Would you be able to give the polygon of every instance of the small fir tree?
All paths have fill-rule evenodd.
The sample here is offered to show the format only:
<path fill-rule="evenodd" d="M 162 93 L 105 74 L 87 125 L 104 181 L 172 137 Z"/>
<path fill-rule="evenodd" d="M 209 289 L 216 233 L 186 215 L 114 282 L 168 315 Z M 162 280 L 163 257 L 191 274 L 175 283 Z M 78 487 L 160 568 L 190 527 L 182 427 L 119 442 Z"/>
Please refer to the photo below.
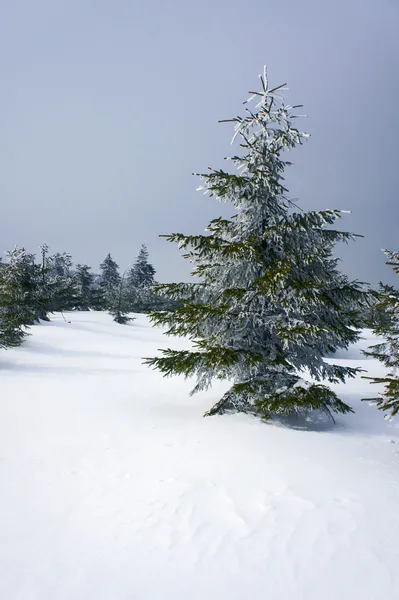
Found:
<path fill-rule="evenodd" d="M 125 277 L 125 272 L 120 280 L 118 287 L 115 291 L 115 293 L 110 297 L 108 311 L 113 317 L 114 321 L 120 324 L 126 324 L 130 321 L 134 321 L 134 318 L 127 316 L 130 310 L 129 305 L 128 291 L 126 286 Z"/>
<path fill-rule="evenodd" d="M 392 286 L 380 283 L 375 308 L 377 314 L 384 316 L 377 319 L 373 328 L 375 334 L 384 338 L 383 342 L 371 346 L 364 354 L 382 362 L 389 370 L 387 376 L 379 378 L 373 377 L 363 377 L 375 384 L 384 384 L 384 391 L 377 397 L 362 399 L 366 401 L 371 401 L 375 402 L 379 410 L 387 411 L 387 418 L 395 416 L 399 411 L 399 291 Z M 393 267 L 394 272 L 399 274 L 399 252 L 384 250 L 388 260 L 387 264 Z"/>
<path fill-rule="evenodd" d="M 354 235 L 331 228 L 342 211 L 334 210 L 303 212 L 287 198 L 283 175 L 289 162 L 283 158 L 284 153 L 301 144 L 306 135 L 293 126 L 296 107 L 287 106 L 280 100 L 281 87 L 270 90 L 265 72 L 261 78 L 262 90 L 251 94 L 260 101 L 255 110 L 247 109 L 246 116 L 232 119 L 235 126 L 234 138 L 240 139 L 245 155 L 230 158 L 238 170 L 234 173 L 216 169 L 201 175 L 206 193 L 224 202 L 232 202 L 237 212 L 231 219 L 217 218 L 209 223 L 207 235 L 172 234 L 165 237 L 187 251 L 185 255 L 195 266 L 192 274 L 200 281 L 193 283 L 164 284 L 156 286 L 159 292 L 180 302 L 178 307 L 169 312 L 157 311 L 150 316 L 154 324 L 168 326 L 167 335 L 189 336 L 193 343 L 193 350 L 162 350 L 162 356 L 144 359 L 146 363 L 157 368 L 166 375 L 181 374 L 198 378 L 193 392 L 206 389 L 214 378 L 231 380 L 232 387 L 207 414 L 221 413 L 227 410 L 256 411 L 266 420 L 277 414 L 285 415 L 320 409 L 332 416 L 332 412 L 347 413 L 353 410 L 320 381 L 339 382 L 356 375 L 359 369 L 328 363 L 323 357 L 339 348 L 346 348 L 359 337 L 360 305 L 366 298 L 359 282 L 351 282 L 337 269 L 338 261 L 332 254 L 336 242 L 352 240 Z M 302 371 L 317 381 L 312 385 L 300 378 Z"/>
<path fill-rule="evenodd" d="M 101 281 L 100 285 L 102 300 L 102 307 L 106 309 L 110 306 L 114 298 L 118 293 L 121 278 L 118 272 L 118 266 L 109 253 L 108 254 L 100 266 L 101 274 Z"/>

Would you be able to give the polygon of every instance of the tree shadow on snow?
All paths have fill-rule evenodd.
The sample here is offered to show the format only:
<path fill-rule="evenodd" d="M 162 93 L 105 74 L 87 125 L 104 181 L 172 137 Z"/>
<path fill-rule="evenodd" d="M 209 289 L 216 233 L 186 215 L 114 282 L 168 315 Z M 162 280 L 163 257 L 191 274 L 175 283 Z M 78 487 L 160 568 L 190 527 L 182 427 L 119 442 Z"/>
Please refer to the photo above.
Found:
<path fill-rule="evenodd" d="M 312 432 L 327 431 L 333 430 L 341 427 L 335 418 L 333 419 L 321 411 L 315 412 L 308 415 L 296 415 L 284 416 L 274 415 L 272 423 L 277 426 L 283 427 L 296 430 Z"/>
<path fill-rule="evenodd" d="M 282 427 L 307 432 L 326 432 L 337 433 L 351 436 L 355 435 L 371 437 L 378 436 L 394 436 L 399 435 L 399 423 L 386 421 L 384 414 L 380 411 L 370 402 L 362 402 L 360 394 L 354 394 L 341 399 L 347 403 L 356 411 L 347 415 L 333 414 L 334 420 L 326 414 L 321 411 L 315 411 L 307 415 L 289 416 L 285 417 L 277 415 L 273 416 L 272 424 L 278 427 Z"/>

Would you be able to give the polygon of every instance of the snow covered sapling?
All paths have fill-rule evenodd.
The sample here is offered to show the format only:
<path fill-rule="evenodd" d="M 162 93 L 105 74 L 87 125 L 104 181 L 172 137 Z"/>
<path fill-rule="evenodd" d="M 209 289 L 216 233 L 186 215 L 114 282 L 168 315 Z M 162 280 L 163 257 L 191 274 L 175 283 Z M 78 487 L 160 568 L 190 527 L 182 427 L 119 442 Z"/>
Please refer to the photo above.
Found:
<path fill-rule="evenodd" d="M 394 417 L 399 411 L 399 291 L 392 286 L 380 284 L 377 296 L 376 311 L 385 318 L 377 320 L 373 330 L 375 334 L 384 338 L 384 341 L 370 347 L 369 350 L 364 352 L 368 356 L 375 358 L 384 364 L 390 371 L 387 376 L 379 378 L 375 377 L 364 377 L 373 383 L 384 384 L 384 391 L 378 397 L 370 398 L 364 398 L 363 401 L 374 401 L 380 410 L 387 411 L 387 417 Z M 399 252 L 384 250 L 388 260 L 387 264 L 393 267 L 394 271 L 399 275 Z"/>
<path fill-rule="evenodd" d="M 120 324 L 126 324 L 130 321 L 134 321 L 134 318 L 128 316 L 129 310 L 129 301 L 126 286 L 125 276 L 126 272 L 122 275 L 118 287 L 113 295 L 109 299 L 109 306 L 108 311 L 113 317 L 114 321 Z"/>
<path fill-rule="evenodd" d="M 329 414 L 352 412 L 327 386 L 305 382 L 299 374 L 304 373 L 317 381 L 339 382 L 356 375 L 359 369 L 325 362 L 323 356 L 358 340 L 361 321 L 359 309 L 365 297 L 360 283 L 351 281 L 338 270 L 338 261 L 332 254 L 335 243 L 353 239 L 354 235 L 331 228 L 343 211 L 331 210 L 304 212 L 288 199 L 283 174 L 289 163 L 283 156 L 308 137 L 293 125 L 296 107 L 285 105 L 280 96 L 282 86 L 270 90 L 265 70 L 261 79 L 261 92 L 251 92 L 251 100 L 258 99 L 260 103 L 252 110 L 247 108 L 245 116 L 232 119 L 235 127 L 234 139 L 239 139 L 244 155 L 230 158 L 237 170 L 233 173 L 211 169 L 202 176 L 204 192 L 234 206 L 236 213 L 231 219 L 217 218 L 210 222 L 207 235 L 186 235 L 175 233 L 165 237 L 187 251 L 185 255 L 194 265 L 193 275 L 200 281 L 157 285 L 157 291 L 180 302 L 179 306 L 170 312 L 157 311 L 150 316 L 154 324 L 168 326 L 167 335 L 189 336 L 193 343 L 193 350 L 162 350 L 162 355 L 144 361 L 166 375 L 181 374 L 198 378 L 193 392 L 208 388 L 214 378 L 232 381 L 232 387 L 207 414 L 221 413 L 227 410 L 255 411 L 267 420 L 276 414 L 285 415 L 319 409 Z"/>

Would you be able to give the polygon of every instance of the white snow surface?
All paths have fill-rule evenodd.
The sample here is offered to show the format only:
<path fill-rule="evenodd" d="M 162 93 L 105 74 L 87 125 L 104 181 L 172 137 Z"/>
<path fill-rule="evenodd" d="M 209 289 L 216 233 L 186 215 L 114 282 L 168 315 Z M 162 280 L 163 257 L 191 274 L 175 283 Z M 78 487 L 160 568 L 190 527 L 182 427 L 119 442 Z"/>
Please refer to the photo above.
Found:
<path fill-rule="evenodd" d="M 336 425 L 322 419 L 278 421 L 268 425 L 255 417 L 241 414 L 202 418 L 202 413 L 219 399 L 228 384 L 217 383 L 210 391 L 189 397 L 193 382 L 178 378 L 167 379 L 142 364 L 142 356 L 153 356 L 159 347 L 187 347 L 187 341 L 166 338 L 160 329 L 152 328 L 143 314 L 128 326 L 115 324 L 106 313 L 82 312 L 56 316 L 51 323 L 35 326 L 22 348 L 0 352 L 0 600 L 394 600 L 399 598 L 399 428 L 374 407 L 359 400 L 378 390 L 360 378 L 336 387 L 342 397 L 354 407 L 356 414 L 337 418 Z M 373 336 L 365 330 L 365 339 L 338 357 L 343 364 L 366 367 L 371 375 L 383 374 L 382 366 L 360 354 Z"/>

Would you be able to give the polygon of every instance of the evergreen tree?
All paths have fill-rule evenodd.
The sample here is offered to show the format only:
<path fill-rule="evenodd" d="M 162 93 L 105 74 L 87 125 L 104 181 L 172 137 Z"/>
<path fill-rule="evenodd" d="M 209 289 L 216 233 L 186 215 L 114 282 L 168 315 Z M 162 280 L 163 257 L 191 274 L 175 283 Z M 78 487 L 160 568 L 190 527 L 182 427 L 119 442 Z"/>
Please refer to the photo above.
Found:
<path fill-rule="evenodd" d="M 126 280 L 127 296 L 128 294 L 130 310 L 136 312 L 147 312 L 156 308 L 159 304 L 160 300 L 154 293 L 155 275 L 155 269 L 149 261 L 149 254 L 146 245 L 142 244 L 137 258 L 133 266 L 128 272 Z"/>
<path fill-rule="evenodd" d="M 118 292 L 121 278 L 118 272 L 118 266 L 109 253 L 108 254 L 103 262 L 100 266 L 101 274 L 101 281 L 100 285 L 102 298 L 102 306 L 107 309 L 112 303 L 115 296 Z"/>
<path fill-rule="evenodd" d="M 384 317 L 376 320 L 373 330 L 375 334 L 384 338 L 384 341 L 372 346 L 363 353 L 380 361 L 390 370 L 386 377 L 379 378 L 363 377 L 374 383 L 379 383 L 384 384 L 384 392 L 377 397 L 362 399 L 365 401 L 374 401 L 380 410 L 387 411 L 389 417 L 395 416 L 399 411 L 399 291 L 392 286 L 387 285 L 380 283 L 375 308 L 378 314 Z M 393 267 L 394 272 L 399 274 L 399 252 L 384 250 L 385 253 L 388 258 L 387 264 Z"/>
<path fill-rule="evenodd" d="M 51 273 L 51 260 L 49 256 L 49 250 L 48 246 L 45 242 L 40 248 L 41 252 L 41 261 L 39 267 L 39 275 L 37 285 L 37 303 L 38 311 L 37 320 L 49 321 L 48 313 L 52 311 L 52 301 L 56 291 L 56 285 L 55 278 Z"/>
<path fill-rule="evenodd" d="M 4 349 L 19 346 L 27 334 L 22 325 L 14 304 L 16 292 L 15 287 L 16 281 L 11 278 L 6 265 L 2 263 L 0 257 L 0 344 L 0 348 Z"/>
<path fill-rule="evenodd" d="M 319 409 L 332 416 L 332 412 L 347 413 L 353 410 L 320 381 L 339 382 L 356 375 L 359 369 L 328 363 L 322 357 L 339 348 L 346 348 L 359 337 L 360 307 L 366 296 L 359 283 L 351 281 L 337 269 L 338 261 L 332 254 L 335 243 L 354 239 L 352 234 L 330 228 L 342 212 L 338 210 L 302 212 L 287 196 L 283 175 L 289 162 L 282 157 L 285 152 L 301 144 L 306 135 L 293 126 L 295 107 L 285 105 L 279 98 L 279 88 L 269 89 L 266 73 L 261 77 L 262 91 L 250 94 L 260 102 L 252 112 L 248 108 L 245 116 L 232 119 L 235 125 L 235 137 L 240 139 L 244 154 L 230 159 L 238 169 L 234 174 L 218 169 L 202 175 L 206 192 L 224 202 L 232 202 L 237 212 L 231 219 L 216 218 L 209 223 L 207 235 L 172 234 L 165 237 L 188 251 L 185 255 L 195 266 L 193 273 L 199 282 L 157 285 L 157 290 L 181 303 L 171 312 L 156 311 L 151 317 L 154 324 L 168 325 L 167 335 L 187 335 L 193 342 L 193 350 L 163 350 L 161 356 L 144 360 L 166 375 L 181 374 L 198 378 L 193 392 L 206 389 L 214 378 L 232 380 L 232 387 L 207 414 L 221 413 L 227 410 L 256 411 L 266 420 L 277 414 L 287 415 Z M 317 381 L 312 385 L 300 378 L 302 371 Z"/>
<path fill-rule="evenodd" d="M 38 310 L 38 320 L 50 321 L 48 314 L 52 312 L 67 310 L 73 308 L 76 297 L 76 286 L 70 272 L 70 268 L 72 264 L 71 256 L 65 253 L 62 255 L 58 253 L 53 256 L 49 254 L 49 249 L 46 243 L 41 246 L 41 261 L 39 267 L 38 290 L 37 296 Z"/>
<path fill-rule="evenodd" d="M 130 310 L 129 306 L 130 306 L 128 294 L 128 290 L 125 284 L 124 274 L 121 278 L 118 287 L 113 294 L 109 299 L 109 305 L 108 309 L 109 313 L 113 316 L 114 321 L 120 324 L 125 324 L 129 322 L 134 320 L 134 318 L 127 316 Z"/>
<path fill-rule="evenodd" d="M 57 253 L 49 258 L 50 270 L 50 275 L 54 280 L 54 291 L 51 304 L 51 312 L 60 312 L 73 309 L 75 307 L 77 300 L 77 287 L 76 280 L 73 276 L 71 270 L 72 264 L 72 258 L 70 254 L 64 252 L 63 254 Z"/>
<path fill-rule="evenodd" d="M 142 244 L 136 260 L 128 275 L 128 282 L 133 287 L 146 287 L 154 285 L 155 281 L 155 270 L 152 264 L 150 264 L 148 260 L 149 256 L 148 250 L 146 244 Z"/>
<path fill-rule="evenodd" d="M 86 265 L 76 264 L 76 271 L 74 275 L 74 281 L 76 286 L 77 294 L 75 308 L 83 311 L 87 311 L 94 306 L 96 302 L 93 296 L 93 285 L 94 277 L 92 273 L 90 273 L 91 267 Z"/>
<path fill-rule="evenodd" d="M 13 314 L 12 321 L 19 326 L 28 325 L 32 325 L 38 320 L 42 302 L 40 287 L 41 283 L 41 267 L 35 263 L 35 254 L 27 253 L 24 248 L 16 248 L 7 253 L 7 262 L 0 271 L 2 296 L 1 304 L 8 314 Z"/>

